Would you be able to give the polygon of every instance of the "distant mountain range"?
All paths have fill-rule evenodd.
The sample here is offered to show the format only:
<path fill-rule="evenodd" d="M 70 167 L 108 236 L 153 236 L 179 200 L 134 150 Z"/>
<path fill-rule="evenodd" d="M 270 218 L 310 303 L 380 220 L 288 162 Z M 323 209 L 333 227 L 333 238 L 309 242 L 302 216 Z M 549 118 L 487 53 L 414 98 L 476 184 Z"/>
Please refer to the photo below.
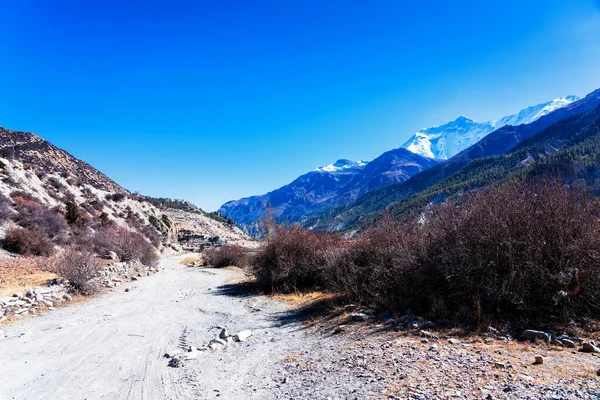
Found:
<path fill-rule="evenodd" d="M 378 218 L 384 209 L 396 216 L 409 212 L 421 210 L 429 204 L 442 201 L 465 191 L 482 187 L 494 182 L 506 179 L 510 176 L 542 176 L 557 177 L 567 182 L 578 179 L 585 180 L 595 192 L 600 193 L 600 89 L 573 103 L 549 113 L 529 124 L 514 126 L 507 125 L 491 133 L 475 144 L 455 156 L 413 176 L 408 180 L 371 191 L 354 201 L 303 220 L 305 226 L 315 229 L 335 231 L 345 231 L 358 228 L 370 220 Z"/>
<path fill-rule="evenodd" d="M 219 211 L 236 222 L 250 233 L 255 234 L 258 221 L 264 217 L 265 205 L 272 207 L 279 222 L 284 223 L 298 222 L 310 228 L 343 231 L 360 226 L 366 218 L 375 217 L 382 209 L 405 210 L 412 207 L 401 207 L 396 205 L 414 197 L 431 201 L 436 197 L 445 198 L 445 193 L 439 193 L 440 185 L 467 166 L 474 168 L 477 160 L 504 154 L 523 141 L 541 132 L 557 122 L 581 113 L 586 113 L 595 108 L 600 101 L 600 89 L 581 99 L 576 96 L 569 96 L 527 108 L 497 121 L 478 123 L 463 116 L 443 126 L 422 130 L 400 148 L 389 151 L 370 162 L 341 160 L 303 175 L 291 183 L 264 195 L 250 197 L 225 203 Z M 468 183 L 462 182 L 460 187 L 468 187 Z"/>
<path fill-rule="evenodd" d="M 250 197 L 228 202 L 220 208 L 219 212 L 232 219 L 245 230 L 255 235 L 258 234 L 256 223 L 265 216 L 266 207 L 272 208 L 280 221 L 287 222 L 295 221 L 307 215 L 320 212 L 329 208 L 347 203 L 354 200 L 371 190 L 405 180 L 415 174 L 436 164 L 438 162 L 413 153 L 405 149 L 399 148 L 387 152 L 370 162 L 357 162 L 341 159 L 332 164 L 318 168 L 301 176 L 289 184 L 266 194 Z"/>
<path fill-rule="evenodd" d="M 516 126 L 530 123 L 553 111 L 579 100 L 578 96 L 571 95 L 526 108 L 515 114 L 507 116 L 495 121 L 476 122 L 464 116 L 440 126 L 423 129 L 417 132 L 405 143 L 400 146 L 425 157 L 445 160 L 450 158 L 474 144 L 493 131 L 507 125 Z"/>

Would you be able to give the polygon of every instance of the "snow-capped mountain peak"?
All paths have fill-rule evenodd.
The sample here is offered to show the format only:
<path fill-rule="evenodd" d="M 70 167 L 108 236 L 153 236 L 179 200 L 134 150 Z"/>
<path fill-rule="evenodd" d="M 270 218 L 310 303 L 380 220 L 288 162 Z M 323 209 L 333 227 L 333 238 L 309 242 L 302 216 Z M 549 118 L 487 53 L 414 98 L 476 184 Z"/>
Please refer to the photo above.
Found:
<path fill-rule="evenodd" d="M 465 116 L 461 116 L 454 120 L 443 125 L 422 129 L 417 132 L 405 143 L 401 146 L 412 152 L 429 158 L 448 159 L 474 144 L 493 131 L 506 125 L 518 126 L 518 125 L 530 123 L 553 111 L 568 105 L 575 101 L 579 100 L 579 96 L 569 95 L 551 101 L 526 108 L 515 114 L 507 116 L 495 121 L 476 122 Z"/>
<path fill-rule="evenodd" d="M 338 159 L 335 163 L 331 164 L 321 167 L 317 168 L 315 171 L 319 172 L 323 172 L 332 173 L 346 171 L 352 169 L 361 169 L 368 163 L 364 161 L 359 161 L 357 162 L 345 159 Z"/>

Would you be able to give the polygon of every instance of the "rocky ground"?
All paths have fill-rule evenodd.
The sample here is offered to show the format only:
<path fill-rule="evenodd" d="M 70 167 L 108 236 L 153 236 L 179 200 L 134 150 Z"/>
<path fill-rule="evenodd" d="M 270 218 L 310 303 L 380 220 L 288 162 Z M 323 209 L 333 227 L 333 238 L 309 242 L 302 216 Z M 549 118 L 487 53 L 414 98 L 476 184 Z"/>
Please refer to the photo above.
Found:
<path fill-rule="evenodd" d="M 192 268 L 179 264 L 183 256 L 161 261 L 159 273 L 123 284 L 108 294 L 48 313 L 28 317 L 0 329 L 0 378 L 0 399 L 329 399 L 598 399 L 600 395 L 600 354 L 579 352 L 580 344 L 571 348 L 542 343 L 520 343 L 500 337 L 444 336 L 443 331 L 428 331 L 421 327 L 394 333 L 397 322 L 377 322 L 353 309 L 341 309 L 331 318 L 312 320 L 305 309 L 251 292 L 237 282 L 244 276 L 236 269 Z M 536 356 L 542 356 L 542 363 L 533 366 Z"/>

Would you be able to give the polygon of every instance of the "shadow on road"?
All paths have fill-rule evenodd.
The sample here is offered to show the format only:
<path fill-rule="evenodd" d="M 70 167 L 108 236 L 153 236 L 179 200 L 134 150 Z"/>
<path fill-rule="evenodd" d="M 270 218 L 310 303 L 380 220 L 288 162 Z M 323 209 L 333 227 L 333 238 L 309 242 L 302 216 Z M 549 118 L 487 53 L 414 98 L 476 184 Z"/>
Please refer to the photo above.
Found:
<path fill-rule="evenodd" d="M 251 282 L 241 282 L 239 283 L 224 284 L 217 287 L 214 293 L 217 295 L 232 297 L 246 298 L 256 296 L 264 294 L 258 290 Z"/>

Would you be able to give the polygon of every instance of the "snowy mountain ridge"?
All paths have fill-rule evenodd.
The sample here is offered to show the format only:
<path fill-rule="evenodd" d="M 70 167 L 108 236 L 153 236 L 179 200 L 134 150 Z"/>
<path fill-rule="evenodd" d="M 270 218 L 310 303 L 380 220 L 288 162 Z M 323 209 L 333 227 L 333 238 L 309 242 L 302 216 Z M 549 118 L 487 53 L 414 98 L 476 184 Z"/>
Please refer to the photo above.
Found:
<path fill-rule="evenodd" d="M 477 122 L 464 116 L 443 125 L 422 129 L 415 133 L 402 147 L 414 153 L 425 157 L 444 160 L 448 159 L 474 144 L 493 131 L 507 125 L 515 126 L 530 123 L 553 111 L 566 106 L 580 99 L 574 95 L 569 95 L 548 102 L 525 108 L 517 113 L 507 116 L 495 121 Z"/>

